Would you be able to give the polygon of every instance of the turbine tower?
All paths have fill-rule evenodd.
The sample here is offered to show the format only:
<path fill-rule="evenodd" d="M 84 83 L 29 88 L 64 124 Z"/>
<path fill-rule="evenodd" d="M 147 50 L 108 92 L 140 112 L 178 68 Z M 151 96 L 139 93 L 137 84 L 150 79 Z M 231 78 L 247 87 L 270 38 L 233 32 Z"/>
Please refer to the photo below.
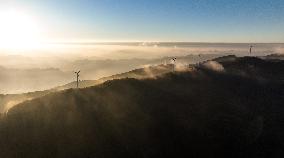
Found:
<path fill-rule="evenodd" d="M 75 72 L 76 76 L 76 80 L 77 78 L 76 83 L 77 83 L 76 86 L 78 89 L 79 85 L 79 78 L 80 74 L 79 76 L 80 70 L 77 72 Z"/>
<path fill-rule="evenodd" d="M 198 54 L 199 59 L 198 60 L 198 64 L 199 66 L 201 62 L 202 64 L 201 55 L 202 54 Z"/>
<path fill-rule="evenodd" d="M 250 56 L 252 52 L 252 48 L 255 46 L 251 45 L 250 46 L 249 52 Z"/>
<path fill-rule="evenodd" d="M 175 67 L 176 59 L 178 58 L 175 57 L 171 59 L 173 62 L 173 73 L 175 71 Z"/>

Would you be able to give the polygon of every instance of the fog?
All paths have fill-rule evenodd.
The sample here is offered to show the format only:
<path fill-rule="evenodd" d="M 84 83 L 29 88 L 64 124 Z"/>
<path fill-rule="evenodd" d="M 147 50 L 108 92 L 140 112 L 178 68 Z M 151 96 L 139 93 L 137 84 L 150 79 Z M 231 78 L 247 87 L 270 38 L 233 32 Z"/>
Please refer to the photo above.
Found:
<path fill-rule="evenodd" d="M 177 57 L 177 66 L 181 66 L 207 60 L 217 56 L 232 54 L 240 56 L 248 55 L 249 44 L 228 44 L 206 43 L 156 43 L 84 43 L 78 44 L 74 43 L 54 44 L 47 44 L 41 48 L 21 50 L 11 50 L 0 49 L 0 94 L 20 93 L 43 90 L 66 84 L 75 80 L 74 71 L 81 70 L 80 80 L 94 80 L 103 77 L 132 70 L 133 69 L 144 67 L 148 65 L 165 64 L 170 63 L 171 57 Z M 276 53 L 284 53 L 284 44 L 255 44 L 251 55 L 256 56 L 261 56 Z"/>
<path fill-rule="evenodd" d="M 215 71 L 220 72 L 224 71 L 224 69 L 223 65 L 215 61 L 209 61 L 205 63 L 201 66 L 203 66 L 208 69 Z"/>

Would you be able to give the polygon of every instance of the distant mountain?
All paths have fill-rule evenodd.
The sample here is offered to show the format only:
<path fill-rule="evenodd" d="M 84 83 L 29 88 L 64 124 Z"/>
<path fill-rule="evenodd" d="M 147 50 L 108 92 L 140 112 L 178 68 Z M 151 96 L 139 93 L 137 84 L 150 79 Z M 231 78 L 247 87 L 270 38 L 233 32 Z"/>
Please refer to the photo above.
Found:
<path fill-rule="evenodd" d="M 18 69 L 2 67 L 0 65 L 0 88 L 1 86 L 0 93 L 10 94 L 8 93 L 20 93 L 32 91 L 37 90 L 46 90 L 64 83 L 68 82 L 72 79 L 73 75 L 72 73 L 64 72 L 59 69 L 53 68 L 47 68 L 41 69 L 37 68 L 31 69 Z"/>
<path fill-rule="evenodd" d="M 242 158 L 246 157 L 253 158 L 284 157 L 284 129 L 283 125 L 284 115 L 284 83 L 272 80 L 261 82 L 254 76 L 241 75 L 228 71 L 240 68 L 246 69 L 252 64 L 256 67 L 264 65 L 274 65 L 268 61 L 264 61 L 253 58 L 239 58 L 229 63 L 223 62 L 225 71 L 215 71 L 207 66 L 197 66 L 193 71 L 185 72 L 172 72 L 147 79 L 138 79 L 128 78 L 111 80 L 96 86 L 79 89 L 69 89 L 53 93 L 19 104 L 11 109 L 0 121 L 0 157 L 10 158 L 17 157 L 27 158 L 39 157 L 66 158 L 75 157 L 117 158 L 140 157 L 156 158 L 179 157 L 231 157 Z M 145 72 L 140 70 L 141 74 Z"/>

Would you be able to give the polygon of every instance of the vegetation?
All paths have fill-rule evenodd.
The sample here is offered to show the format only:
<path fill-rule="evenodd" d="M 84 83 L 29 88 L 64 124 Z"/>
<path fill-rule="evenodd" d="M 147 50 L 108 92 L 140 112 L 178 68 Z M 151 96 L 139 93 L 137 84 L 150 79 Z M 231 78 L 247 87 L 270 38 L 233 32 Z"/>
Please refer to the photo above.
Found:
<path fill-rule="evenodd" d="M 97 157 L 116 157 L 120 158 L 135 157 L 247 157 L 263 158 L 268 157 L 284 157 L 284 129 L 283 125 L 284 117 L 284 84 L 279 80 L 269 80 L 264 74 L 265 81 L 257 79 L 259 76 L 240 75 L 239 73 L 229 73 L 238 68 L 225 64 L 226 60 L 221 62 L 224 66 L 226 71 L 218 72 L 201 67 L 192 72 L 181 72 L 169 73 L 156 78 L 139 80 L 128 78 L 109 81 L 96 86 L 82 89 L 70 89 L 46 95 L 20 104 L 14 107 L 0 120 L 0 157 L 10 158 L 15 157 L 41 158 L 48 157 L 56 158 L 67 157 Z M 244 58 L 242 60 L 252 60 Z"/>
<path fill-rule="evenodd" d="M 152 78 L 156 76 L 164 74 L 172 71 L 173 64 L 169 64 L 167 65 L 163 65 L 151 66 L 143 68 L 137 69 L 127 72 L 110 76 L 106 77 L 96 80 L 86 80 L 80 81 L 79 88 L 83 88 L 98 85 L 109 80 L 125 78 L 135 78 L 139 79 L 148 78 Z M 50 93 L 67 89 L 74 88 L 76 87 L 76 83 L 75 81 L 70 83 L 47 90 L 43 91 L 38 91 L 26 93 L 18 94 L 14 94 L 0 95 L 0 113 L 5 113 L 12 107 L 22 102 L 36 98 L 41 97 L 49 93 Z"/>

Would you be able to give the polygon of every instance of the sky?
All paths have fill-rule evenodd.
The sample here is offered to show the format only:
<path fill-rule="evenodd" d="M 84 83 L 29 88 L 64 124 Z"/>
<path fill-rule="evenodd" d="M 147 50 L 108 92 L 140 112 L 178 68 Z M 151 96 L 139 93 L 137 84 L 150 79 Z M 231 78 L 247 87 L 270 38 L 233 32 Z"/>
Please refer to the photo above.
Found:
<path fill-rule="evenodd" d="M 13 9 L 33 17 L 42 31 L 41 36 L 50 41 L 62 41 L 66 42 L 81 41 L 96 41 L 100 42 L 107 41 L 156 41 L 179 42 L 261 42 L 280 43 L 284 42 L 284 0 L 44 0 L 8 0 L 0 0 L 0 10 Z"/>

